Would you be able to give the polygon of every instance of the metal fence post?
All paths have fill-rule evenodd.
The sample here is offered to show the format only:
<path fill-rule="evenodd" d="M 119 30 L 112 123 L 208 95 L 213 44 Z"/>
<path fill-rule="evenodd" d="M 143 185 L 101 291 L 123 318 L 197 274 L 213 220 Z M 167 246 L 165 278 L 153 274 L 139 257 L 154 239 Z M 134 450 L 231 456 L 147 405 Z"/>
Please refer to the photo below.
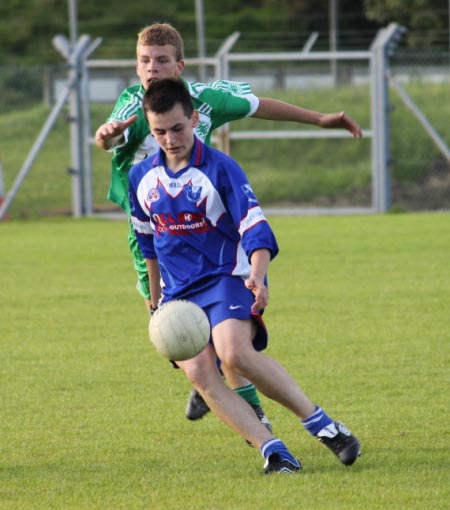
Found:
<path fill-rule="evenodd" d="M 389 57 L 391 57 L 398 43 L 407 29 L 395 23 L 391 23 L 388 27 L 380 30 L 371 46 L 371 70 L 372 92 L 371 111 L 373 138 L 372 149 L 372 171 L 373 183 L 372 204 L 376 211 L 381 213 L 389 210 L 391 206 L 391 168 L 392 162 L 390 142 L 390 111 L 388 79 Z"/>
<path fill-rule="evenodd" d="M 229 63 L 227 59 L 227 55 L 240 36 L 240 32 L 236 31 L 228 37 L 216 53 L 215 57 L 218 62 L 218 74 L 217 79 L 228 80 L 229 78 Z M 229 123 L 228 123 L 219 128 L 219 134 L 218 138 L 219 142 L 219 149 L 226 154 L 230 155 L 230 134 Z"/>
<path fill-rule="evenodd" d="M 372 50 L 371 71 L 372 89 L 371 112 L 371 118 L 373 135 L 372 152 L 372 177 L 373 181 L 372 196 L 372 204 L 377 212 L 386 212 L 390 206 L 390 178 L 388 132 L 389 128 L 388 119 L 388 96 L 385 81 L 385 68 L 384 47 L 379 44 L 374 44 Z"/>
<path fill-rule="evenodd" d="M 81 98 L 80 79 L 81 71 L 78 56 L 75 54 L 69 61 L 70 68 L 69 75 L 74 77 L 74 86 L 69 98 L 69 113 L 71 150 L 71 167 L 69 170 L 72 182 L 72 211 L 73 217 L 78 218 L 83 215 L 83 158 L 83 136 L 82 129 L 83 127 L 80 116 L 81 108 Z"/>
<path fill-rule="evenodd" d="M 63 35 L 54 36 L 53 43 L 56 48 L 68 62 L 69 67 L 68 80 L 74 83 L 69 99 L 69 116 L 71 139 L 71 167 L 68 172 L 72 177 L 72 209 L 74 218 L 92 213 L 92 175 L 89 140 L 90 126 L 89 103 L 89 82 L 87 73 L 86 58 L 100 45 L 102 38 L 97 38 L 92 44 L 90 35 L 82 35 L 73 47 Z"/>
<path fill-rule="evenodd" d="M 91 133 L 90 110 L 90 84 L 88 68 L 86 64 L 87 59 L 92 53 L 102 42 L 102 38 L 96 38 L 92 43 L 80 56 L 80 66 L 81 78 L 80 89 L 81 93 L 80 116 L 82 126 L 80 130 L 82 138 L 82 164 L 83 170 L 82 174 L 83 180 L 82 184 L 83 196 L 82 200 L 83 210 L 83 214 L 89 216 L 93 214 L 93 188 L 91 144 L 90 143 Z"/>

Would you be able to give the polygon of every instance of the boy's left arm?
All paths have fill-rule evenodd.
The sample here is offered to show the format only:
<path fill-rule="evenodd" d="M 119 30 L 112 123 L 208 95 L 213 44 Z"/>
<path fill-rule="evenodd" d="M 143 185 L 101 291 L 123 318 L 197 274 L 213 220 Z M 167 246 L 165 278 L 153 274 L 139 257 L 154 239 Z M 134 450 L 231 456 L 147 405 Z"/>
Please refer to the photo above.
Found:
<path fill-rule="evenodd" d="M 245 281 L 245 286 L 252 291 L 255 297 L 255 300 L 252 306 L 252 312 L 258 313 L 266 307 L 268 303 L 268 289 L 265 283 L 265 279 L 271 257 L 270 251 L 266 249 L 258 249 L 253 252 L 250 257 L 251 267 L 251 272 L 249 276 Z"/>
<path fill-rule="evenodd" d="M 338 128 L 345 129 L 351 133 L 354 138 L 360 138 L 364 135 L 359 125 L 344 112 L 332 113 L 323 113 L 310 110 L 271 98 L 259 98 L 259 107 L 253 115 L 253 117 L 267 120 L 288 121 L 315 125 L 322 128 Z"/>
<path fill-rule="evenodd" d="M 161 296 L 160 273 L 158 264 L 157 259 L 150 259 L 146 259 L 146 264 L 149 277 L 150 292 L 151 298 L 151 306 L 152 310 L 156 310 Z"/>

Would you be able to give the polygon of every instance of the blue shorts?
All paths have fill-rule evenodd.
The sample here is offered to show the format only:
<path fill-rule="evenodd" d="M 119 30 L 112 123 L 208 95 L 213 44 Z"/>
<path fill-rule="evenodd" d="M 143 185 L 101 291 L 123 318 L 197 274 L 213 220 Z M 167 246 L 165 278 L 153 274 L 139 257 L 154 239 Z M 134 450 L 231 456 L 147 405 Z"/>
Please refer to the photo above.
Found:
<path fill-rule="evenodd" d="M 222 275 L 208 280 L 202 284 L 200 289 L 196 290 L 190 291 L 182 295 L 178 295 L 175 299 L 185 299 L 193 302 L 199 305 L 205 312 L 212 328 L 221 322 L 227 319 L 254 320 L 257 326 L 257 331 L 253 341 L 253 345 L 257 351 L 263 350 L 267 347 L 268 341 L 268 333 L 261 315 L 261 313 L 252 313 L 251 308 L 254 302 L 254 296 L 252 292 L 245 287 L 244 281 L 240 276 Z"/>

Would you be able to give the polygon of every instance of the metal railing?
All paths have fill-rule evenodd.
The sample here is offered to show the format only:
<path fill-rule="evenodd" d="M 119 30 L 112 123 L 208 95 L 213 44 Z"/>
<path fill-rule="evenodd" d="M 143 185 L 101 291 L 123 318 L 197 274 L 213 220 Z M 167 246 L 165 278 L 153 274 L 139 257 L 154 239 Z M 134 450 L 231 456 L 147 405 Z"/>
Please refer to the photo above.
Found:
<path fill-rule="evenodd" d="M 370 122 L 368 126 L 363 126 L 365 138 L 370 141 L 371 193 L 370 203 L 363 207 L 347 207 L 344 211 L 337 208 L 307 207 L 306 213 L 384 212 L 390 209 L 395 198 L 395 185 L 392 181 L 392 170 L 397 171 L 398 165 L 393 167 L 391 124 L 396 118 L 392 111 L 391 88 L 395 91 L 432 140 L 448 165 L 448 145 L 444 138 L 422 112 L 392 71 L 392 58 L 404 31 L 399 25 L 393 23 L 379 32 L 368 51 L 334 52 L 317 52 L 311 51 L 315 38 L 311 37 L 300 52 L 254 53 L 233 53 L 232 48 L 240 34 L 234 33 L 223 44 L 214 57 L 185 59 L 187 68 L 208 68 L 213 79 L 236 79 L 240 66 L 254 70 L 256 66 L 268 66 L 285 64 L 291 66 L 298 62 L 307 68 L 314 62 L 321 65 L 333 62 L 346 63 L 353 62 L 359 67 L 363 61 L 368 69 L 364 79 L 370 91 Z M 0 218 L 3 218 L 27 175 L 64 105 L 69 105 L 71 167 L 70 172 L 72 184 L 72 213 L 75 217 L 93 214 L 93 206 L 90 119 L 91 103 L 89 93 L 92 76 L 98 70 L 135 68 L 135 60 L 98 60 L 88 58 L 100 41 L 92 41 L 86 36 L 82 36 L 72 49 L 70 44 L 59 37 L 55 44 L 66 59 L 67 73 L 64 85 L 49 115 L 0 207 Z M 254 140 L 312 140 L 345 138 L 349 136 L 347 132 L 339 130 L 285 129 L 276 130 L 268 129 L 236 129 L 226 125 L 216 134 L 214 139 L 222 150 L 229 151 L 231 143 Z"/>

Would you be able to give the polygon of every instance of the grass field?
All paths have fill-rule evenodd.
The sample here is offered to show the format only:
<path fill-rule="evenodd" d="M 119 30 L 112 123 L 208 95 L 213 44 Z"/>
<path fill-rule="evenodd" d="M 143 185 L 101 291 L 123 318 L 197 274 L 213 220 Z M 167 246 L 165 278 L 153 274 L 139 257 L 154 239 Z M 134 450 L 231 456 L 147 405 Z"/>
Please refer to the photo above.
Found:
<path fill-rule="evenodd" d="M 261 456 L 212 415 L 194 424 L 183 417 L 189 386 L 180 372 L 172 369 L 151 347 L 147 338 L 147 320 L 143 305 L 134 288 L 134 276 L 126 245 L 127 226 L 122 222 L 62 219 L 0 223 L 0 353 L 1 357 L 0 510 L 232 509 L 241 510 L 295 509 L 333 510 L 378 509 L 444 509 L 450 500 L 450 437 L 448 424 L 450 325 L 450 233 L 447 213 L 348 217 L 270 218 L 282 250 L 270 269 L 271 301 L 265 318 L 272 334 L 268 351 L 287 367 L 309 395 L 335 417 L 343 420 L 363 441 L 363 456 L 352 468 L 344 467 L 319 443 L 307 435 L 294 416 L 267 399 L 262 400 L 276 432 L 304 462 L 304 475 L 263 477 Z"/>

